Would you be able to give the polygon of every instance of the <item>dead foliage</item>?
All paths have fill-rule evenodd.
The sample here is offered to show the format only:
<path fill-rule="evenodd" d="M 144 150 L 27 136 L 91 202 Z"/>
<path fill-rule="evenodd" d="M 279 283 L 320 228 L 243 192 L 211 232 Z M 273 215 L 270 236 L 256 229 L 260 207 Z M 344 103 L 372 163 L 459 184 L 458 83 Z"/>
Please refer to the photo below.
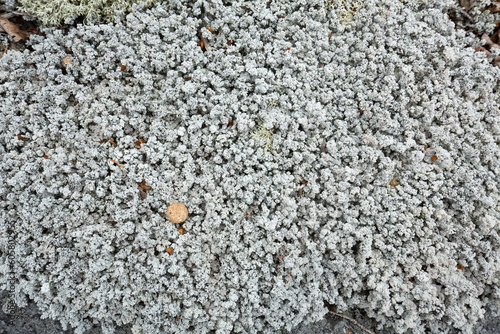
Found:
<path fill-rule="evenodd" d="M 27 34 L 20 29 L 17 25 L 13 23 L 9 20 L 3 17 L 0 17 L 0 28 L 10 36 L 13 38 L 14 42 L 19 42 L 28 38 Z"/>

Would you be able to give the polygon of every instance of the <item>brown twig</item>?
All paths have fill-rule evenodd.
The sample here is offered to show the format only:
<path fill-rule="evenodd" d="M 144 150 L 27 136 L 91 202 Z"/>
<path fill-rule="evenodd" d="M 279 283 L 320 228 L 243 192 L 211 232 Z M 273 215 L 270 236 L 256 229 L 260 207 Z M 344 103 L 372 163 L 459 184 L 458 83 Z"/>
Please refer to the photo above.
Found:
<path fill-rule="evenodd" d="M 376 334 L 365 327 L 355 320 L 351 318 L 341 314 L 332 311 L 328 311 L 331 313 L 336 316 L 340 317 L 347 320 L 351 322 L 358 327 L 370 334 Z"/>
<path fill-rule="evenodd" d="M 123 168 L 125 168 L 123 165 L 112 159 L 109 160 L 111 161 Z"/>
<path fill-rule="evenodd" d="M 239 224 L 245 217 L 251 217 L 253 213 L 253 211 L 256 207 L 257 206 L 253 206 L 251 207 L 245 211 L 241 218 L 239 219 L 237 223 Z"/>

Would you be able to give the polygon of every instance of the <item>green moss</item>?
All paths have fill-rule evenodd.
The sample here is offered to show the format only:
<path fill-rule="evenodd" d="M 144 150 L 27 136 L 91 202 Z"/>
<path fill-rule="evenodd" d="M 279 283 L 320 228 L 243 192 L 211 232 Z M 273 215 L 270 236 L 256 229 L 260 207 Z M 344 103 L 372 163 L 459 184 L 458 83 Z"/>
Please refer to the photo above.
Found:
<path fill-rule="evenodd" d="M 75 16 L 83 16 L 86 20 L 93 19 L 101 19 L 107 22 L 112 21 L 116 10 L 122 10 L 125 12 L 131 12 L 133 4 L 143 3 L 147 6 L 150 6 L 158 0 L 18 0 L 21 6 L 18 10 L 35 15 L 46 25 L 53 25 L 58 26 L 67 18 Z"/>

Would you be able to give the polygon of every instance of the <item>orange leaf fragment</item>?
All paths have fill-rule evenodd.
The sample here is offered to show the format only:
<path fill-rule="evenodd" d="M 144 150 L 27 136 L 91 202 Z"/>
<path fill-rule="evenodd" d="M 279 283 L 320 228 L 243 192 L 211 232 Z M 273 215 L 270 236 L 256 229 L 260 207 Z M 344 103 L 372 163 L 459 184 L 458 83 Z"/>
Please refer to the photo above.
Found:
<path fill-rule="evenodd" d="M 109 140 L 115 148 L 116 147 L 117 147 L 116 143 L 114 142 L 112 138 L 109 138 Z"/>
<path fill-rule="evenodd" d="M 207 27 L 207 31 L 208 29 L 212 34 L 213 30 L 212 27 Z"/>
<path fill-rule="evenodd" d="M 136 141 L 135 145 L 141 147 L 142 144 L 146 142 L 145 141 L 144 139 L 140 139 Z"/>
<path fill-rule="evenodd" d="M 171 247 L 167 247 L 169 248 L 166 248 L 166 252 L 172 255 L 173 253 L 173 249 Z"/>
<path fill-rule="evenodd" d="M 17 135 L 18 139 L 19 140 L 23 140 L 24 141 L 28 139 L 24 137 L 20 134 Z"/>
<path fill-rule="evenodd" d="M 394 178 L 394 179 L 390 181 L 390 186 L 394 187 L 400 184 L 397 178 Z"/>
<path fill-rule="evenodd" d="M 122 64 L 119 65 L 122 71 L 126 71 L 125 70 L 127 66 Z"/>
<path fill-rule="evenodd" d="M 48 156 L 44 153 L 43 157 L 46 159 L 48 159 Z"/>
<path fill-rule="evenodd" d="M 67 64 L 70 63 L 68 64 L 73 64 L 72 60 L 71 62 L 71 58 L 72 57 L 69 56 L 65 57 L 62 61 L 62 66 L 65 67 L 66 67 Z"/>
<path fill-rule="evenodd" d="M 457 266 L 457 269 L 462 270 L 463 269 L 463 265 L 459 263 Z"/>
<path fill-rule="evenodd" d="M 435 153 L 431 158 L 432 161 L 436 161 L 437 160 L 437 156 Z"/>

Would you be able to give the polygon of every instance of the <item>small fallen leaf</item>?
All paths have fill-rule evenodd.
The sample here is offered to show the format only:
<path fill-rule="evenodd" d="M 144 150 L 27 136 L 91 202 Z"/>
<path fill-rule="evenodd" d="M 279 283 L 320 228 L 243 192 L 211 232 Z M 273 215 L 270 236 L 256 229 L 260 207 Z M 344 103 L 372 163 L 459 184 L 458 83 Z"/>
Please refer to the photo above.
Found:
<path fill-rule="evenodd" d="M 27 39 L 27 35 L 22 31 L 18 28 L 19 27 L 7 19 L 5 18 L 0 17 L 0 27 L 9 35 L 14 39 L 14 42 L 19 42 L 19 41 Z"/>
<path fill-rule="evenodd" d="M 304 184 L 305 185 L 309 183 L 304 179 L 302 181 L 301 179 L 301 184 Z"/>
<path fill-rule="evenodd" d="M 144 179 L 139 185 L 139 187 L 143 189 L 144 190 L 150 190 L 151 188 L 151 186 L 147 186 L 146 183 L 146 182 Z"/>
<path fill-rule="evenodd" d="M 424 151 L 427 151 L 428 147 L 427 145 L 424 145 Z"/>
<path fill-rule="evenodd" d="M 121 64 L 119 65 L 122 71 L 125 71 L 127 66 L 125 65 Z"/>
<path fill-rule="evenodd" d="M 432 161 L 436 161 L 437 160 L 437 156 L 435 153 L 431 158 Z"/>
<path fill-rule="evenodd" d="M 181 227 L 177 229 L 178 231 L 181 235 L 185 234 L 185 229 L 182 227 Z"/>
<path fill-rule="evenodd" d="M 491 52 L 486 49 L 482 46 L 478 45 L 475 49 L 476 52 L 482 51 L 486 53 L 484 54 L 488 55 L 486 56 L 489 57 L 491 56 Z"/>
<path fill-rule="evenodd" d="M 499 67 L 500 69 L 500 56 L 497 56 L 497 57 L 493 59 L 492 63 L 493 65 Z"/>
<path fill-rule="evenodd" d="M 283 256 L 278 256 L 278 258 L 283 259 L 285 257 Z"/>
<path fill-rule="evenodd" d="M 394 187 L 400 184 L 397 178 L 394 178 L 394 179 L 390 181 L 390 186 Z"/>
<path fill-rule="evenodd" d="M 147 198 L 147 194 L 143 189 L 139 187 L 139 192 L 140 196 L 143 200 Z"/>
<path fill-rule="evenodd" d="M 213 32 L 213 28 L 209 27 L 207 27 L 207 31 L 208 30 L 212 33 Z"/>
<path fill-rule="evenodd" d="M 171 247 L 167 247 L 169 248 L 166 248 L 166 252 L 170 254 L 173 254 L 173 249 Z"/>
<path fill-rule="evenodd" d="M 497 44 L 493 42 L 491 38 L 487 34 L 483 33 L 483 36 L 482 34 L 481 39 L 485 41 L 487 46 L 491 48 L 500 48 L 500 45 Z"/>
<path fill-rule="evenodd" d="M 303 188 L 300 188 L 299 192 L 299 196 L 302 197 L 303 193 Z"/>
<path fill-rule="evenodd" d="M 495 1 L 497 2 L 492 2 L 491 4 L 486 7 L 480 10 L 482 11 L 487 10 L 493 13 L 495 13 L 500 12 L 500 1 Z"/>
<path fill-rule="evenodd" d="M 457 266 L 457 269 L 462 270 L 463 269 L 463 265 L 459 263 Z"/>
<path fill-rule="evenodd" d="M 135 145 L 141 147 L 142 144 L 146 142 L 145 141 L 144 139 L 140 139 L 136 141 Z"/>
<path fill-rule="evenodd" d="M 73 64 L 72 60 L 71 62 L 71 58 L 72 57 L 69 56 L 65 57 L 62 61 L 62 66 L 65 67 L 66 67 L 67 64 L 70 63 L 68 64 Z"/>
<path fill-rule="evenodd" d="M 460 4 L 467 12 L 475 6 L 475 0 L 460 0 Z"/>
<path fill-rule="evenodd" d="M 346 330 L 346 334 L 352 334 L 352 330 L 350 328 L 346 328 L 345 332 Z"/>
<path fill-rule="evenodd" d="M 44 153 L 43 157 L 46 159 L 48 159 L 48 156 Z"/>
<path fill-rule="evenodd" d="M 24 137 L 20 134 L 17 135 L 18 140 L 23 140 L 24 141 L 28 139 Z"/>

